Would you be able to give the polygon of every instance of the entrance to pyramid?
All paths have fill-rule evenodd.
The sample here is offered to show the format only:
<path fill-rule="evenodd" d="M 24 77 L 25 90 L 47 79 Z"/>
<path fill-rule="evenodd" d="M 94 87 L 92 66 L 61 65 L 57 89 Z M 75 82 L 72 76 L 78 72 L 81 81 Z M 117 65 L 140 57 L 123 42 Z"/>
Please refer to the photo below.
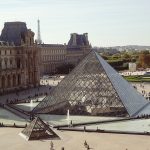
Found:
<path fill-rule="evenodd" d="M 93 51 L 83 59 L 76 68 L 59 83 L 51 92 L 50 96 L 48 96 L 33 109 L 33 113 L 40 113 L 61 114 L 66 114 L 68 108 L 72 115 L 83 115 L 106 116 L 134 116 L 148 103 L 136 90 L 126 81 L 100 56 L 95 52 Z"/>

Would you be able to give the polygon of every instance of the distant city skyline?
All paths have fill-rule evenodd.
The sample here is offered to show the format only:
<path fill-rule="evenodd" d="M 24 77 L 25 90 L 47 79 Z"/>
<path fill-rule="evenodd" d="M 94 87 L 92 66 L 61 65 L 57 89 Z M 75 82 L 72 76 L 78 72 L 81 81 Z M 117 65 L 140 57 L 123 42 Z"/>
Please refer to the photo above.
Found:
<path fill-rule="evenodd" d="M 26 22 L 28 28 L 31 28 L 34 33 L 35 31 L 35 40 L 37 37 L 37 20 L 40 19 L 41 35 L 42 40 L 44 43 L 57 44 L 63 44 L 68 42 L 70 38 L 70 33 L 76 33 L 80 34 L 84 33 L 88 33 L 89 40 L 92 46 L 112 46 L 135 45 L 143 45 L 150 46 L 150 10 L 149 8 L 150 4 L 150 0 L 10 0 L 0 1 L 0 32 L 3 28 L 5 22 L 19 21 Z"/>

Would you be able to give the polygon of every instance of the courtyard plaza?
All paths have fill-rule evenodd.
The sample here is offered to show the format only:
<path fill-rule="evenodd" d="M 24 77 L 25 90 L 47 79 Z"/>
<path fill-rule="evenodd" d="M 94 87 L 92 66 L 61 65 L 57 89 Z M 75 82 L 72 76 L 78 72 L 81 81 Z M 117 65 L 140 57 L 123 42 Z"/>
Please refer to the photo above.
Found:
<path fill-rule="evenodd" d="M 145 83 L 147 82 L 143 83 L 138 83 L 134 82 L 132 83 L 131 83 L 137 90 L 138 91 L 148 100 L 150 100 L 150 83 Z"/>
<path fill-rule="evenodd" d="M 148 82 L 130 82 L 135 89 L 139 92 L 148 100 L 150 100 L 150 83 Z M 145 70 L 147 71 L 136 71 L 132 72 L 130 71 L 126 71 L 120 72 L 121 75 L 126 76 L 132 76 L 139 75 L 143 75 L 147 72 L 150 72 L 150 69 Z"/>
<path fill-rule="evenodd" d="M 111 150 L 113 149 L 118 150 L 122 149 L 123 150 L 129 149 L 134 150 L 145 150 L 149 149 L 150 145 L 150 137 L 141 135 L 126 135 L 106 133 L 94 133 L 80 132 L 66 131 L 56 130 L 55 132 L 60 136 L 61 140 L 53 140 L 55 150 L 61 150 L 62 146 L 66 149 L 74 150 L 81 149 L 79 150 L 85 149 L 84 144 L 85 140 L 89 144 L 90 148 L 97 150 L 103 149 L 104 150 Z M 18 135 L 22 130 L 23 128 L 20 129 L 16 128 L 0 128 L 0 137 L 3 137 L 0 143 L 0 149 L 10 150 L 10 146 L 12 150 L 23 150 L 27 148 L 32 150 L 34 149 L 38 150 L 45 149 L 49 149 L 50 145 L 50 140 L 33 141 L 27 142 Z M 24 110 L 23 105 L 30 110 L 31 110 L 36 106 L 36 102 L 37 98 L 35 95 L 42 94 L 38 98 L 40 102 L 46 95 L 46 93 L 49 94 L 50 90 L 60 82 L 64 76 L 53 76 L 55 77 L 41 78 L 41 87 L 30 89 L 20 92 L 10 94 L 0 97 L 1 101 L 4 103 L 8 101 L 18 99 L 18 100 L 25 99 L 29 99 L 30 96 L 33 101 L 33 105 L 31 108 L 31 103 L 26 103 L 22 105 L 21 103 L 16 105 L 21 105 Z M 99 129 L 108 130 L 127 131 L 150 132 L 150 119 L 140 119 L 142 120 L 129 121 L 119 122 L 107 124 L 87 125 L 86 128 L 89 129 Z M 26 119 L 23 119 L 2 108 L 0 110 L 0 122 L 6 124 L 13 125 L 15 122 L 15 125 L 25 125 L 29 123 Z M 68 124 L 67 118 L 67 114 L 65 115 L 50 115 L 44 114 L 39 116 L 47 123 L 52 127 L 56 125 L 64 125 Z M 70 120 L 74 123 L 87 122 L 111 119 L 117 119 L 114 117 L 110 118 L 106 117 L 80 116 L 70 116 Z M 136 89 L 141 93 L 143 89 L 150 90 L 150 84 L 140 83 L 132 83 L 133 86 L 136 86 Z M 83 128 L 82 126 L 78 128 Z"/>
<path fill-rule="evenodd" d="M 78 149 L 85 150 L 84 143 L 85 139 L 90 147 L 96 150 L 102 149 L 105 150 L 105 149 L 109 150 L 114 149 L 118 150 L 123 149 L 130 149 L 135 150 L 148 149 L 150 146 L 149 142 L 150 138 L 149 136 L 125 135 L 105 133 L 94 133 L 80 132 L 66 131 L 56 130 L 57 134 L 60 136 L 61 140 L 53 140 L 54 148 L 59 150 L 63 147 L 66 149 L 74 150 Z M 17 104 L 13 104 L 17 106 L 30 111 L 39 103 L 35 101 L 38 99 L 40 101 L 47 95 L 50 93 L 51 89 L 57 85 L 65 76 L 50 76 L 45 78 L 41 78 L 40 82 L 41 86 L 37 88 L 34 88 L 22 91 L 1 96 L 0 99 L 3 104 L 8 102 L 17 100 L 20 101 L 23 99 L 30 100 L 29 103 L 23 103 Z M 3 128 L 2 126 L 0 133 L 0 137 L 4 137 L 1 142 L 0 149 L 8 149 L 15 150 L 19 149 L 24 150 L 28 145 L 28 149 L 34 149 L 38 150 L 43 149 L 49 149 L 50 145 L 50 140 L 33 141 L 27 142 L 18 135 L 22 129 L 14 128 Z M 150 119 L 144 119 L 142 120 L 128 121 L 104 124 L 90 125 L 85 126 L 88 129 L 93 129 L 114 130 L 127 131 L 150 132 Z M 2 108 L 0 110 L 0 122 L 4 124 L 14 125 L 25 125 L 29 123 L 26 119 L 23 119 Z M 68 124 L 67 118 L 67 114 L 65 115 L 52 115 L 42 114 L 38 116 L 51 126 L 64 125 Z M 106 117 L 81 116 L 72 116 L 70 113 L 70 120 L 74 123 L 97 121 L 111 119 L 117 119 L 114 117 L 110 118 Z M 146 83 L 131 83 L 141 94 L 144 89 L 148 93 L 150 89 L 150 84 Z M 7 143 L 8 140 L 10 140 L 9 144 L 14 146 L 9 146 Z M 82 127 L 78 127 L 79 129 L 84 128 Z M 32 99 L 33 104 L 30 103 Z M 74 143 L 78 143 L 77 145 Z"/>
<path fill-rule="evenodd" d="M 90 149 L 95 150 L 149 150 L 150 144 L 150 137 L 148 136 L 128 135 L 117 134 L 97 133 L 78 132 L 68 131 L 60 131 L 56 130 L 55 132 L 60 136 L 61 140 L 52 140 L 54 146 L 54 150 L 62 150 L 62 147 L 64 147 L 64 150 L 87 150 L 84 145 L 85 141 L 86 141 L 90 148 Z M 11 150 L 49 150 L 50 146 L 51 140 L 30 141 L 27 142 L 27 141 L 22 138 L 18 135 L 22 130 L 23 129 L 15 128 L 0 128 L 0 137 L 2 137 L 0 143 L 0 149 Z"/>

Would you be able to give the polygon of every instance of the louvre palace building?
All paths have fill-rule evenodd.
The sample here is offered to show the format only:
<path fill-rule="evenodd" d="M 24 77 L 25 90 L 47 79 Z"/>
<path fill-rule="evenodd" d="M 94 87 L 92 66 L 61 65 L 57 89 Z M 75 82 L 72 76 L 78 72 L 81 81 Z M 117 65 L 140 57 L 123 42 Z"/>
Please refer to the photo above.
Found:
<path fill-rule="evenodd" d="M 15 91 L 28 88 L 31 87 L 35 87 L 39 85 L 39 76 L 40 72 L 39 67 L 39 49 L 34 43 L 34 33 L 29 29 L 27 29 L 26 23 L 22 22 L 6 22 L 2 31 L 0 38 L 0 94 L 5 93 L 12 91 Z"/>
<path fill-rule="evenodd" d="M 74 65 L 74 67 L 90 52 L 91 48 L 88 39 L 88 34 L 86 33 L 81 34 L 73 33 L 71 35 L 68 44 L 39 44 L 36 42 L 34 42 L 34 32 L 31 31 L 31 29 L 28 29 L 25 22 L 6 22 L 0 36 L 0 93 L 5 93 L 9 92 L 38 86 L 40 82 L 40 75 L 42 76 L 46 74 L 56 74 L 58 71 L 58 67 L 68 65 Z"/>

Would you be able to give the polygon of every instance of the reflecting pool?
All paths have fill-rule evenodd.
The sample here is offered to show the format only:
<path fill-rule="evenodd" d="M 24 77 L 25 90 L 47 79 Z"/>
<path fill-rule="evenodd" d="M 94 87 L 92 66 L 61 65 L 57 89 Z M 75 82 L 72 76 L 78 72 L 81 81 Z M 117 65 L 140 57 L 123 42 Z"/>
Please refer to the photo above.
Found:
<path fill-rule="evenodd" d="M 131 121 L 127 120 L 129 121 L 115 122 L 102 124 L 90 125 L 86 126 L 87 129 L 95 129 L 99 128 L 97 129 L 108 130 L 124 131 L 129 131 L 144 132 L 150 132 L 150 119 L 141 119 L 139 120 L 129 120 Z M 76 127 L 79 128 L 84 128 L 84 126 L 80 127 Z"/>

